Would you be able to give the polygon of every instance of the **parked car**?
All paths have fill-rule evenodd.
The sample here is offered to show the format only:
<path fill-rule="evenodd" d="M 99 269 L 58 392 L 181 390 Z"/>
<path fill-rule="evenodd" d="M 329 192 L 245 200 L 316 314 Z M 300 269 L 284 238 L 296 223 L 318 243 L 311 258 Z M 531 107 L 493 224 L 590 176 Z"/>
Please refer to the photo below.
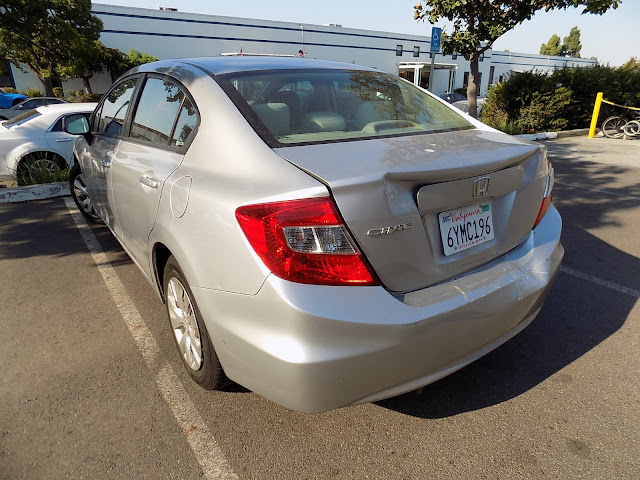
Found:
<path fill-rule="evenodd" d="M 93 103 L 66 103 L 39 107 L 29 110 L 10 120 L 6 120 L 0 124 L 0 180 L 17 180 L 18 186 L 30 183 L 29 178 L 34 170 L 45 169 L 51 172 L 56 168 L 64 169 L 73 164 L 73 146 L 76 136 L 69 134 L 64 129 L 69 127 L 69 115 L 80 114 L 88 117 L 97 104 Z"/>
<path fill-rule="evenodd" d="M 449 92 L 451 93 L 445 93 L 438 96 L 449 103 L 452 103 L 460 101 L 466 101 L 467 97 L 459 93 L 453 92 Z"/>
<path fill-rule="evenodd" d="M 484 92 L 484 93 L 476 97 L 477 110 L 477 114 L 480 115 L 483 107 L 487 100 L 488 96 L 488 92 Z M 456 101 L 451 104 L 457 108 L 466 113 L 468 113 L 469 109 L 468 104 L 468 100 L 465 96 L 464 100 Z"/>
<path fill-rule="evenodd" d="M 71 170 L 70 183 L 75 201 L 88 219 L 103 219 L 167 306 L 170 327 L 184 366 L 194 380 L 206 389 L 220 389 L 232 380 L 286 407 L 310 413 L 387 398 L 429 384 L 486 354 L 525 328 L 539 311 L 562 259 L 561 218 L 551 203 L 554 173 L 546 157 L 546 147 L 510 137 L 467 117 L 408 82 L 368 67 L 298 58 L 219 57 L 160 61 L 133 69 L 115 83 L 86 124 L 81 116 L 73 126 L 83 126 L 74 149 L 77 163 Z"/>
<path fill-rule="evenodd" d="M 0 120 L 5 120 L 13 118 L 28 110 L 41 106 L 53 104 L 67 103 L 65 100 L 54 97 L 33 97 L 22 101 L 9 108 L 0 108 Z"/>
<path fill-rule="evenodd" d="M 0 108 L 9 108 L 19 103 L 28 98 L 26 95 L 15 93 L 7 93 L 0 91 Z"/>

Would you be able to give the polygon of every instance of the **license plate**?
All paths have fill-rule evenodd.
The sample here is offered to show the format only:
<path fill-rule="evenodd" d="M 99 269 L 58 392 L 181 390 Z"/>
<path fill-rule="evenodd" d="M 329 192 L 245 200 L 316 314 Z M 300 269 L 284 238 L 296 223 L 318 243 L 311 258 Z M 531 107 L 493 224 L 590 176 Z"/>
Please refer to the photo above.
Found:
<path fill-rule="evenodd" d="M 438 217 L 440 226 L 441 237 L 445 255 L 448 256 L 473 247 L 488 241 L 494 238 L 494 232 L 490 202 L 439 213 Z"/>

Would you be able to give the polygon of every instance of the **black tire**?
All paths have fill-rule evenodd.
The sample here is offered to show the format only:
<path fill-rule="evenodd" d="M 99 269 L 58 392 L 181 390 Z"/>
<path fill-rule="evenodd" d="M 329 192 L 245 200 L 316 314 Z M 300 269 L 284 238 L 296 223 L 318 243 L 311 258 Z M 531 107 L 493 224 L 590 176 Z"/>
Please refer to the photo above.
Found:
<path fill-rule="evenodd" d="M 71 195 L 76 205 L 86 220 L 93 223 L 101 223 L 101 219 L 94 208 L 90 197 L 87 191 L 80 165 L 77 163 L 70 169 L 69 180 L 69 188 L 71 192 Z"/>
<path fill-rule="evenodd" d="M 193 380 L 204 389 L 211 390 L 217 390 L 221 389 L 230 383 L 225 373 L 214 349 L 196 302 L 183 273 L 174 257 L 170 256 L 165 266 L 163 279 L 166 304 L 172 335 L 184 366 Z M 197 326 L 197 333 L 193 327 L 191 332 L 199 338 L 200 362 L 198 366 L 194 365 L 195 355 L 190 358 L 183 352 L 185 346 L 181 347 L 178 337 L 180 329 L 174 328 L 180 321 L 184 324 L 190 323 L 192 327 Z M 189 317 L 189 321 L 177 319 L 171 314 L 174 307 L 187 314 L 182 318 Z M 181 298 L 183 307 L 188 304 L 191 308 L 191 313 L 189 307 L 183 308 L 176 304 L 176 295 Z M 185 330 L 181 330 L 183 339 L 189 338 Z M 175 282 L 180 284 L 182 291 L 177 291 L 179 288 Z M 191 342 L 192 346 L 198 342 Z M 186 299 L 181 294 L 186 295 Z"/>
<path fill-rule="evenodd" d="M 39 183 L 43 180 L 37 177 L 40 169 L 46 169 L 50 174 L 54 174 L 56 170 L 61 171 L 69 167 L 65 159 L 56 153 L 45 151 L 27 153 L 19 162 L 16 169 L 16 178 L 18 186 L 24 186 Z M 51 180 L 44 180 L 45 182 Z"/>

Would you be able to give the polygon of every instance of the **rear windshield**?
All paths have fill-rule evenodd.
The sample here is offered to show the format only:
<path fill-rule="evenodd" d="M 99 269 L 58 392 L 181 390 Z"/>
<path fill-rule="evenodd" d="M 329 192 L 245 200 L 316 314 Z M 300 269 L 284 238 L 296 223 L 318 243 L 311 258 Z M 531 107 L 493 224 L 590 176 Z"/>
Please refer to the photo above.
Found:
<path fill-rule="evenodd" d="M 246 74 L 230 74 L 220 82 L 258 133 L 269 143 L 281 146 L 413 134 L 428 133 L 472 128 L 471 124 L 460 115 L 416 87 L 398 78 L 381 72 L 332 70 L 299 70 Z"/>
<path fill-rule="evenodd" d="M 20 125 L 41 115 L 37 110 L 33 109 L 25 112 L 17 116 L 12 119 L 2 122 L 2 126 L 8 127 Z"/>

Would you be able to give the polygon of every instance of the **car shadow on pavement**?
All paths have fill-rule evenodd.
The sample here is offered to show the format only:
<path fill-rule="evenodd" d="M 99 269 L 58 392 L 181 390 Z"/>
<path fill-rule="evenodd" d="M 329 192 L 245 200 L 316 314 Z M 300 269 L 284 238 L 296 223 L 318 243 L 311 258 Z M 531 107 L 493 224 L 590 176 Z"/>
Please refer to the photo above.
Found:
<path fill-rule="evenodd" d="M 44 200 L 0 205 L 0 261 L 11 259 L 32 258 L 40 256 L 66 256 L 78 254 L 86 254 L 87 248 L 62 198 L 58 198 Z M 105 252 L 123 252 L 116 258 L 110 258 L 110 262 L 114 265 L 131 262 L 109 230 L 101 225 L 91 226 L 92 231 L 100 243 Z"/>
<path fill-rule="evenodd" d="M 597 346 L 622 327 L 638 299 L 633 293 L 625 293 L 575 276 L 565 271 L 560 272 L 538 317 L 522 332 L 504 345 L 465 368 L 430 385 L 402 395 L 378 402 L 379 406 L 421 418 L 442 418 L 480 409 L 510 400 L 547 381 L 552 390 L 555 382 L 571 383 L 571 375 L 561 370 Z M 603 231 L 611 237 L 620 225 L 620 214 L 627 212 L 640 218 L 640 185 L 626 180 L 627 186 L 621 184 L 627 175 L 640 176 L 640 171 L 614 165 L 578 160 L 574 153 L 554 147 L 558 183 L 554 191 L 555 203 L 563 218 L 564 267 L 640 292 L 640 259 L 606 242 L 589 231 Z M 616 246 L 624 245 L 627 251 L 638 252 L 638 243 L 627 223 L 627 230 L 616 239 Z M 629 249 L 625 242 L 628 237 Z"/>

